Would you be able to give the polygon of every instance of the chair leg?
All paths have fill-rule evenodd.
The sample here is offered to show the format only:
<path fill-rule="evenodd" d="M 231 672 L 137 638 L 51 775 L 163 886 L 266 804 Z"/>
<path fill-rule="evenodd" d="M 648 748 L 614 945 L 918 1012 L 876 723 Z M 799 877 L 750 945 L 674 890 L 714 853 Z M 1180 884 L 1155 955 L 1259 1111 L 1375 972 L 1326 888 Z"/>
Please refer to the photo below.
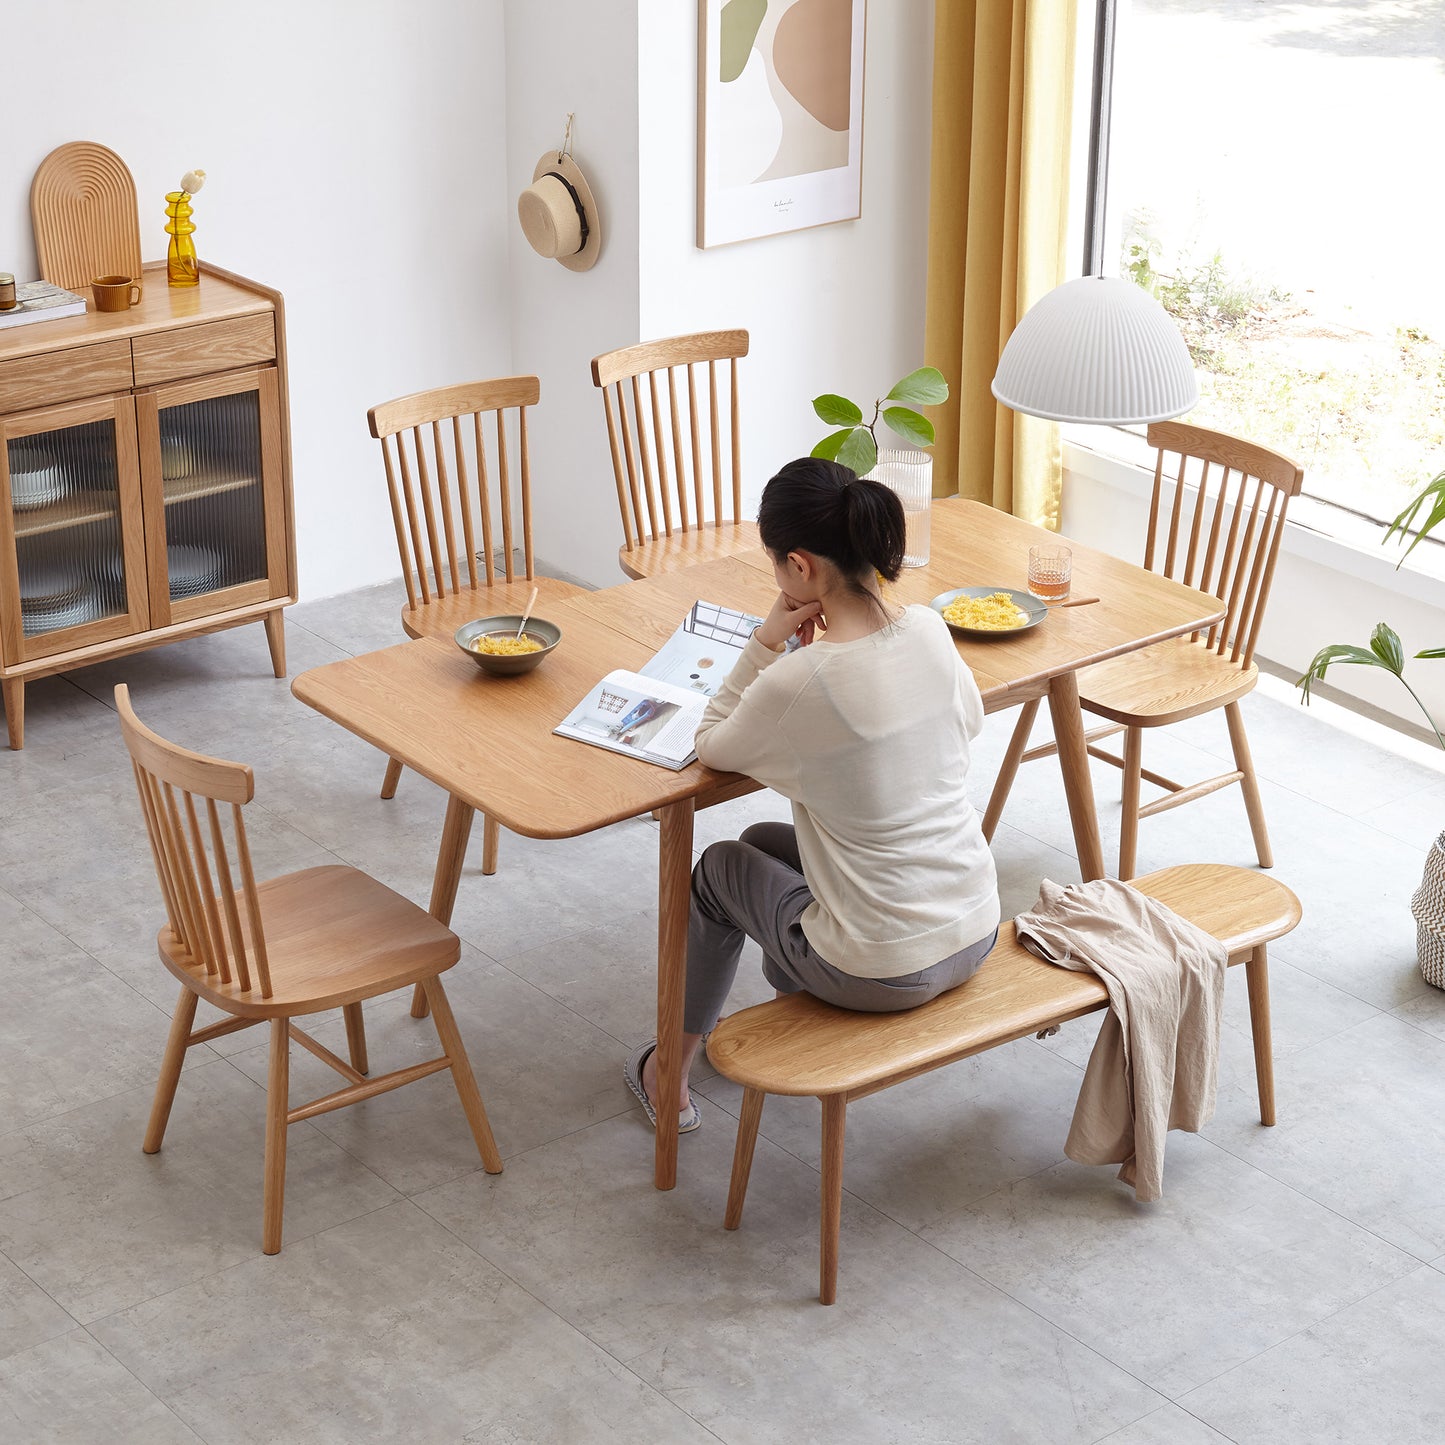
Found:
<path fill-rule="evenodd" d="M 483 839 L 482 872 L 485 877 L 493 875 L 497 872 L 500 835 L 500 825 L 493 817 L 483 814 Z"/>
<path fill-rule="evenodd" d="M 1242 774 L 1241 785 L 1259 862 L 1262 868 L 1272 868 L 1273 860 L 1263 808 L 1239 702 L 1235 701 L 1226 705 L 1225 710 L 1236 767 Z"/>
<path fill-rule="evenodd" d="M 834 1304 L 836 1292 L 842 1194 L 843 1163 L 847 1098 L 840 1094 L 822 1096 L 822 1115 L 821 1227 L 820 1234 L 820 1302 L 825 1305 Z"/>
<path fill-rule="evenodd" d="M 379 797 L 383 799 L 390 799 L 394 797 L 403 769 L 403 764 L 397 759 L 389 757 Z"/>
<path fill-rule="evenodd" d="M 288 1098 L 289 1094 L 289 1031 L 287 1018 L 276 1018 L 271 1021 L 266 1118 L 263 1216 L 263 1254 L 274 1255 L 281 1250 L 286 1158 Z"/>
<path fill-rule="evenodd" d="M 1130 726 L 1126 729 L 1122 779 L 1122 808 L 1118 878 L 1124 882 L 1134 877 L 1136 860 L 1140 802 L 1142 763 L 1142 729 Z"/>
<path fill-rule="evenodd" d="M 1245 965 L 1247 979 L 1253 1046 L 1262 1125 L 1272 1126 L 1276 1123 L 1267 955 L 1265 945 L 1256 946 Z"/>
<path fill-rule="evenodd" d="M 737 1136 L 724 1221 L 724 1229 L 733 1230 L 739 1228 L 761 1116 L 766 1097 L 762 1090 L 745 1088 Z"/>
<path fill-rule="evenodd" d="M 435 976 L 422 983 L 439 1038 L 450 1065 L 454 1082 L 486 1172 L 497 1175 L 503 1170 L 502 1161 L 493 1136 L 467 1054 L 439 976 Z"/>
<path fill-rule="evenodd" d="M 143 1143 L 143 1153 L 154 1154 L 160 1150 L 182 1069 L 199 997 L 190 988 L 183 985 L 173 1016 L 148 1124 Z"/>
<path fill-rule="evenodd" d="M 361 1074 L 368 1074 L 369 1068 L 364 1020 L 361 1003 L 357 1002 L 343 1006 L 343 1014 L 345 1022 L 349 1057 L 353 1067 Z"/>
<path fill-rule="evenodd" d="M 1034 698 L 1024 703 L 994 784 L 981 826 L 986 840 L 991 842 L 1005 805 L 1024 752 L 1027 748 L 1033 724 L 1042 699 Z"/>

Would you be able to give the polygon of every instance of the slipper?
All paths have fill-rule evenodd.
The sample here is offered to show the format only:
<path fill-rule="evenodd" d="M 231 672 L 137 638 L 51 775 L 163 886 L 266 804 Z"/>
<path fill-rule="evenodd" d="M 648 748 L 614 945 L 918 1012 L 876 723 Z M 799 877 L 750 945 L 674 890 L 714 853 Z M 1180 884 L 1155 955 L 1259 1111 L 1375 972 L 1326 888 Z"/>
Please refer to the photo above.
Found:
<path fill-rule="evenodd" d="M 630 1052 L 624 1067 L 624 1079 L 629 1089 L 641 1104 L 649 1120 L 655 1129 L 657 1121 L 655 1108 L 649 1100 L 642 1082 L 643 1068 L 648 1057 L 657 1047 L 657 1039 L 650 1039 Z M 679 1112 L 678 1131 L 682 1133 L 690 1132 L 700 1127 L 701 1117 L 695 1102 L 690 1100 L 688 1108 Z"/>

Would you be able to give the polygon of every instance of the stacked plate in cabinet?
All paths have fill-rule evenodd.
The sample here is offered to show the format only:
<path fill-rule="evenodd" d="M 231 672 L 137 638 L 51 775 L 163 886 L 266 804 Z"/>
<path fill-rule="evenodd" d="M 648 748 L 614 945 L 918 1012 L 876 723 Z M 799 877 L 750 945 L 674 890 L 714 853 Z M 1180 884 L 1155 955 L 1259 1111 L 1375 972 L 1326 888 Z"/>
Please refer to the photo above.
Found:
<path fill-rule="evenodd" d="M 9 461 L 12 507 L 17 511 L 34 509 L 59 500 L 69 489 L 69 483 L 64 469 L 54 454 L 46 449 L 23 442 L 11 442 L 9 448 Z"/>
<path fill-rule="evenodd" d="M 189 597 L 217 589 L 223 583 L 224 563 L 220 554 L 211 548 L 192 544 L 172 543 L 167 548 L 167 560 L 171 599 L 177 599 Z"/>
<path fill-rule="evenodd" d="M 23 633 L 28 636 L 80 625 L 104 614 L 105 604 L 100 588 L 92 582 L 79 577 L 71 569 L 48 565 L 22 568 L 19 580 Z"/>

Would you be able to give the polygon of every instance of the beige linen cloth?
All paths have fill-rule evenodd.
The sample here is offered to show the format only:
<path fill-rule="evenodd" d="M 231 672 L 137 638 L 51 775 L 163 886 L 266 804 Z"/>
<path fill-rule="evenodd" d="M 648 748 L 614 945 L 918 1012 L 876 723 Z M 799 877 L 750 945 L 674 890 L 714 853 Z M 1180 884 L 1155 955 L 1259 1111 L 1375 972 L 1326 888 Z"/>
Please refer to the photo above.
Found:
<path fill-rule="evenodd" d="M 1065 887 L 1044 879 L 1035 909 L 1016 918 L 1017 939 L 1041 957 L 1072 970 L 1093 972 L 1105 983 L 1110 1003 L 1083 1080 L 1065 1150 L 1068 1157 L 1083 1164 L 1122 1163 L 1118 1178 L 1134 1187 L 1138 1201 L 1160 1198 L 1166 1133 L 1170 1128 L 1197 1132 L 1213 1115 L 1216 1093 L 1218 1049 L 1227 951 L 1222 943 L 1155 900 L 1115 879 Z"/>

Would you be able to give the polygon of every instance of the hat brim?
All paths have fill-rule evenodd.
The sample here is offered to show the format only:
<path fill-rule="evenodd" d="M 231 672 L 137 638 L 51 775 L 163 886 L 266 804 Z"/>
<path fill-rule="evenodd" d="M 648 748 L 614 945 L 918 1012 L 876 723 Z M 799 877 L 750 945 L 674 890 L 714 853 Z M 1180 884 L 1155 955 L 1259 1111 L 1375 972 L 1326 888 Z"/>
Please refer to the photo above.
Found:
<path fill-rule="evenodd" d="M 598 259 L 602 242 L 601 220 L 593 193 L 585 178 L 571 156 L 552 150 L 543 155 L 534 169 L 533 182 L 552 172 L 560 176 L 575 190 L 587 223 L 588 233 L 581 249 L 573 254 L 555 257 L 558 263 L 570 270 L 579 272 L 591 269 Z"/>

